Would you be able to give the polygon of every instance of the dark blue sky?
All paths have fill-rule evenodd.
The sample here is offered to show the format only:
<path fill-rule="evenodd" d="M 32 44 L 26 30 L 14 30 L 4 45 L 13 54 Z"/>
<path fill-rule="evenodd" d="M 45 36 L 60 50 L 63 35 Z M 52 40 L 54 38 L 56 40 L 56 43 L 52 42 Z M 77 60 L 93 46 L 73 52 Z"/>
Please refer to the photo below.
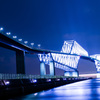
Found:
<path fill-rule="evenodd" d="M 99 54 L 100 52 L 100 4 L 100 0 L 0 0 L 0 25 L 2 28 L 3 26 L 5 31 L 9 31 L 13 34 L 11 35 L 16 35 L 24 40 L 28 40 L 30 42 L 34 42 L 35 44 L 35 48 L 39 43 L 41 44 L 41 48 L 46 49 L 48 49 L 60 51 L 63 44 L 64 40 L 68 40 L 71 39 L 75 40 L 85 49 L 90 53 L 88 54 Z M 15 52 L 1 48 L 0 49 L 0 73 L 15 73 Z M 39 64 L 38 59 L 36 60 L 34 59 L 36 58 L 31 55 L 32 56 L 28 55 L 26 57 L 26 71 L 28 74 L 31 73 L 35 74 L 35 72 L 39 73 Z M 95 72 L 95 67 L 93 63 L 85 61 L 86 60 L 80 60 L 79 67 L 80 72 L 83 73 L 90 73 Z M 58 70 L 59 74 L 62 73 L 63 72 Z M 38 68 L 34 69 L 36 68 L 32 66 L 38 66 Z"/>

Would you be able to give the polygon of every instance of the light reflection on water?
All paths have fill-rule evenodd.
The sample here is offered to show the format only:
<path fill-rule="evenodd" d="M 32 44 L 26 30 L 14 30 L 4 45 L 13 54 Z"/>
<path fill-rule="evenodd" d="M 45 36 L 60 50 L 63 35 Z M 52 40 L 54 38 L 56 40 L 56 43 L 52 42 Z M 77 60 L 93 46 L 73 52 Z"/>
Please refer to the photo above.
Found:
<path fill-rule="evenodd" d="M 74 83 L 72 84 L 66 85 L 51 89 L 47 91 L 43 91 L 41 92 L 35 93 L 21 97 L 14 99 L 12 100 L 100 100 L 100 79 L 91 79 L 93 80 L 88 80 Z"/>

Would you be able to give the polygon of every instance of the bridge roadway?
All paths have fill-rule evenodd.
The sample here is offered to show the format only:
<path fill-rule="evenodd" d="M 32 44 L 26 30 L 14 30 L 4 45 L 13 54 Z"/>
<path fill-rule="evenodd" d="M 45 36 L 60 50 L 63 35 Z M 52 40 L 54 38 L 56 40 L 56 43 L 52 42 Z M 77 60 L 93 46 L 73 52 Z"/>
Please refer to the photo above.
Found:
<path fill-rule="evenodd" d="M 6 48 L 16 51 L 20 51 L 18 50 L 23 51 L 26 53 L 43 53 L 47 54 L 48 53 L 54 53 L 68 55 L 80 56 L 80 58 L 89 60 L 94 62 L 95 59 L 88 56 L 77 55 L 77 54 L 64 53 L 60 51 L 56 51 L 43 49 L 36 48 L 32 48 L 29 46 L 28 46 L 25 44 L 21 42 L 16 39 L 11 38 L 11 37 L 6 35 L 6 33 L 2 32 L 0 32 L 0 46 Z"/>
<path fill-rule="evenodd" d="M 91 80 L 87 80 L 83 81 L 70 84 L 62 86 L 55 88 L 45 91 L 35 93 L 24 96 L 19 97 L 11 99 L 14 100 L 100 100 L 100 79 L 89 79 Z"/>

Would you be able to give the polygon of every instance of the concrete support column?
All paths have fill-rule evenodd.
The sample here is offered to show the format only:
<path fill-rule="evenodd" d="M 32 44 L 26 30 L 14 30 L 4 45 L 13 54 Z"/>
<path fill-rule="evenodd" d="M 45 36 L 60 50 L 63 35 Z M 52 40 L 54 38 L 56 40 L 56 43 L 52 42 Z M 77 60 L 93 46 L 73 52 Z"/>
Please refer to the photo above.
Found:
<path fill-rule="evenodd" d="M 24 60 L 25 52 L 18 50 L 16 52 L 16 66 L 17 74 L 25 74 L 25 65 Z"/>
<path fill-rule="evenodd" d="M 78 71 L 65 71 L 64 74 L 64 76 L 73 77 L 78 77 L 79 75 Z"/>
<path fill-rule="evenodd" d="M 44 62 L 40 62 L 40 75 L 42 76 L 46 75 L 46 71 L 45 64 Z"/>
<path fill-rule="evenodd" d="M 50 75 L 53 76 L 55 75 L 55 69 L 54 62 L 52 60 L 49 65 L 50 71 Z"/>

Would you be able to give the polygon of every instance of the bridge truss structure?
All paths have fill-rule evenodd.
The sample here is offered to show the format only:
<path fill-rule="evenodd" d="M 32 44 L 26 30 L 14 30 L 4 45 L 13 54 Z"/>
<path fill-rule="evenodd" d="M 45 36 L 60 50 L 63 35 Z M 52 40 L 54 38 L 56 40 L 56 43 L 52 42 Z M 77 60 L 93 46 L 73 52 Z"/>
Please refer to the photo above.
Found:
<path fill-rule="evenodd" d="M 84 56 L 88 56 L 88 52 L 77 43 L 76 41 L 72 40 L 67 40 L 69 41 L 64 41 L 64 43 L 61 50 L 61 54 L 54 53 L 42 54 L 38 54 L 38 55 L 40 62 L 51 66 L 51 65 L 57 68 L 59 68 L 65 71 L 65 76 L 70 76 L 70 74 L 74 74 L 74 76 L 78 76 L 77 75 L 76 71 L 77 72 L 78 63 L 81 55 Z M 52 68 L 53 70 L 53 67 Z"/>

